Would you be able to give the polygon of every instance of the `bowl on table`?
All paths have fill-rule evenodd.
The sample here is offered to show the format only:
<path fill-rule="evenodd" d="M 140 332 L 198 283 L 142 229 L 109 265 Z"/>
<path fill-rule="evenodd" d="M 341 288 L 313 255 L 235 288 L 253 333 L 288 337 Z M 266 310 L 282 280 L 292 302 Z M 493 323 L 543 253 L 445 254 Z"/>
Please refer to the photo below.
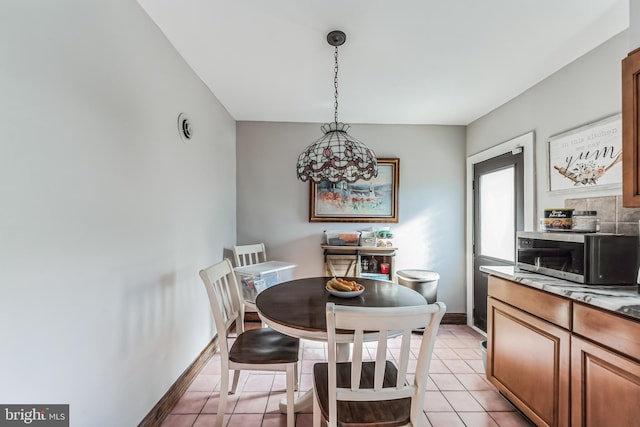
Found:
<path fill-rule="evenodd" d="M 326 286 L 327 291 L 332 295 L 341 298 L 351 298 L 356 297 L 360 295 L 364 292 L 365 289 L 363 285 L 357 284 L 358 290 L 356 291 L 341 291 L 332 289 L 328 286 Z"/>

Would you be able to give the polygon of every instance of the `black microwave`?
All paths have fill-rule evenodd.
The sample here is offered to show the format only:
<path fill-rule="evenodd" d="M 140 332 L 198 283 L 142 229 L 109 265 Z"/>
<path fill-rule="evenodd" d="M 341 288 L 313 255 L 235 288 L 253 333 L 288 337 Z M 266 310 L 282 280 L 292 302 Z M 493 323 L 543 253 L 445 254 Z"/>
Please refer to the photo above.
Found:
<path fill-rule="evenodd" d="M 575 282 L 594 285 L 635 285 L 638 272 L 638 251 L 639 243 L 638 236 L 633 236 L 605 233 L 543 232 L 523 232 L 517 232 L 517 260 L 516 264 L 519 269 L 538 273 Z"/>

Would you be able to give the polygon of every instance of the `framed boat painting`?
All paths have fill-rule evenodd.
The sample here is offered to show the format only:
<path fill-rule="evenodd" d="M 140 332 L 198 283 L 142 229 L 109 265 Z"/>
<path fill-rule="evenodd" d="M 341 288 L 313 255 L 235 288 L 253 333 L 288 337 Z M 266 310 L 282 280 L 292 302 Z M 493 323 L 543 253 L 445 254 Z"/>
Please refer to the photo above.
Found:
<path fill-rule="evenodd" d="M 310 200 L 310 222 L 375 222 L 398 223 L 398 204 L 399 172 L 400 162 L 398 158 L 378 158 L 378 176 L 368 181 L 361 181 L 353 183 L 342 182 L 338 183 L 323 182 L 319 183 L 311 183 Z"/>

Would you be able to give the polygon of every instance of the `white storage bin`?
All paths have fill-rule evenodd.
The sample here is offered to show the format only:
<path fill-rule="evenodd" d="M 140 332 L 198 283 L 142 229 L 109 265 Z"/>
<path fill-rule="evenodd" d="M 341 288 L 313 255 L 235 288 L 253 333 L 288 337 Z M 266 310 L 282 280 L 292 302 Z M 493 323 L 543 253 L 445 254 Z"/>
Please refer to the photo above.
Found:
<path fill-rule="evenodd" d="M 332 231 L 324 230 L 324 243 L 330 246 L 358 246 L 360 238 L 360 231 Z"/>
<path fill-rule="evenodd" d="M 360 240 L 360 246 L 373 247 L 377 246 L 376 245 L 376 235 L 374 232 L 370 231 L 361 231 Z"/>
<path fill-rule="evenodd" d="M 287 281 L 291 280 L 293 275 L 293 270 L 297 265 L 280 261 L 267 261 L 267 262 L 255 264 L 247 266 L 235 268 L 237 278 L 241 285 L 244 298 L 248 301 L 254 302 L 257 294 L 268 287 Z"/>

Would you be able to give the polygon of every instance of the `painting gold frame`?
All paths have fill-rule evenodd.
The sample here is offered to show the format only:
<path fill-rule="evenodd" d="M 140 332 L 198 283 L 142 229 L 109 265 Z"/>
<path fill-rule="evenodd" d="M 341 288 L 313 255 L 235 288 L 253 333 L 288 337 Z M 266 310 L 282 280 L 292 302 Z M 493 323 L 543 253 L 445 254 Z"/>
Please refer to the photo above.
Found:
<path fill-rule="evenodd" d="M 395 223 L 399 222 L 398 210 L 399 176 L 400 158 L 378 158 L 378 176 L 368 181 L 359 181 L 355 183 L 341 183 L 333 184 L 328 182 L 310 183 L 310 222 L 374 222 Z"/>

